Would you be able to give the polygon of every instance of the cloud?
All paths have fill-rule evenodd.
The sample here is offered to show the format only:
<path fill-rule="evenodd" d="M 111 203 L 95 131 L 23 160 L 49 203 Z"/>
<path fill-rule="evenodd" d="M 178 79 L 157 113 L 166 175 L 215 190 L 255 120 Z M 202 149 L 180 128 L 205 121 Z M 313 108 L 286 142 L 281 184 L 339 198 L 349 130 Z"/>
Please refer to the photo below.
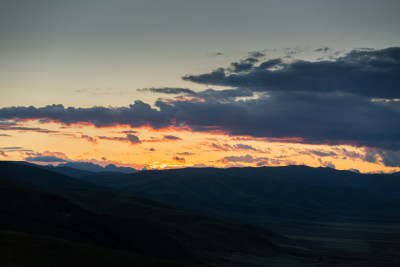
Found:
<path fill-rule="evenodd" d="M 267 162 L 269 159 L 265 157 L 254 157 L 248 154 L 247 154 L 243 156 L 231 156 L 225 157 L 217 161 L 224 163 L 232 163 L 230 162 L 239 163 L 246 163 L 263 162 Z"/>
<path fill-rule="evenodd" d="M 87 141 L 92 143 L 93 144 L 97 144 L 98 142 L 96 138 L 86 135 L 81 135 L 81 138 L 87 140 Z"/>
<path fill-rule="evenodd" d="M 377 161 L 377 156 L 376 158 L 377 152 L 378 151 L 371 149 L 366 149 L 366 152 L 364 158 L 363 156 L 363 160 L 371 163 L 376 163 Z"/>
<path fill-rule="evenodd" d="M 238 98 L 253 97 L 254 93 L 247 89 L 239 88 L 237 89 L 229 89 L 221 90 L 207 89 L 203 91 L 199 92 L 194 95 L 195 96 L 199 99 L 204 100 L 202 101 L 197 101 L 200 102 L 225 102 L 232 101 Z"/>
<path fill-rule="evenodd" d="M 121 125 L 130 125 L 132 128 L 137 127 L 150 125 L 155 128 L 161 128 L 170 125 L 170 118 L 167 112 L 161 112 L 156 109 L 153 109 L 150 105 L 138 100 L 127 107 L 112 108 L 97 106 L 89 108 L 78 108 L 70 107 L 66 108 L 62 105 L 50 105 L 38 108 L 32 106 L 28 107 L 16 107 L 0 108 L 0 119 L 41 119 L 45 118 L 54 122 L 58 122 L 66 125 L 77 124 L 91 124 L 97 127 L 107 127 Z"/>
<path fill-rule="evenodd" d="M 137 91 L 144 92 L 151 92 L 155 93 L 172 94 L 181 94 L 183 93 L 188 94 L 192 94 L 196 93 L 192 90 L 187 88 L 177 88 L 166 87 L 162 88 L 149 88 L 137 89 Z"/>
<path fill-rule="evenodd" d="M 8 157 L 8 156 L 5 152 L 0 150 L 0 156 L 7 157 Z"/>
<path fill-rule="evenodd" d="M 118 133 L 122 133 L 129 134 L 138 133 L 138 131 L 132 130 L 128 130 L 124 131 L 116 132 Z"/>
<path fill-rule="evenodd" d="M 173 160 L 183 163 L 185 162 L 185 158 L 183 157 L 179 157 L 175 156 L 177 157 L 173 157 Z"/>
<path fill-rule="evenodd" d="M 261 161 L 256 164 L 257 167 L 266 166 L 269 164 L 269 161 L 267 160 L 263 161 Z"/>
<path fill-rule="evenodd" d="M 195 153 L 187 152 L 180 152 L 175 154 L 180 155 L 188 156 L 195 155 Z"/>
<path fill-rule="evenodd" d="M 375 163 L 379 162 L 388 167 L 400 167 L 400 151 L 397 151 L 389 149 L 383 150 L 385 149 L 373 148 L 366 148 L 365 151 L 366 151 L 365 155 L 364 160 L 371 163 Z"/>
<path fill-rule="evenodd" d="M 26 161 L 41 162 L 55 162 L 53 163 L 62 162 L 69 162 L 69 160 L 62 158 L 54 156 L 37 156 L 33 157 L 26 157 L 25 159 Z"/>
<path fill-rule="evenodd" d="M 135 135 L 131 134 L 127 134 L 126 137 L 118 137 L 100 136 L 96 136 L 100 139 L 104 140 L 117 141 L 124 142 L 128 142 L 132 144 L 137 144 L 141 143 L 140 139 Z"/>
<path fill-rule="evenodd" d="M 240 143 L 238 144 L 231 145 L 227 143 L 221 144 L 212 143 L 207 145 L 212 148 L 215 151 L 253 151 L 261 153 L 269 153 L 269 151 L 265 151 L 257 149 L 250 145 Z"/>
<path fill-rule="evenodd" d="M 30 152 L 34 151 L 30 149 L 25 149 L 22 147 L 0 147 L 0 150 L 2 150 L 6 152 L 18 152 L 16 151 L 25 152 Z"/>
<path fill-rule="evenodd" d="M 314 150 L 310 150 L 309 152 L 316 155 L 321 157 L 332 156 L 337 156 L 337 154 L 335 152 L 331 151 Z"/>
<path fill-rule="evenodd" d="M 46 117 L 65 124 L 76 123 L 86 124 L 90 123 L 98 127 L 114 126 L 127 124 L 133 127 L 150 126 L 155 129 L 172 127 L 183 128 L 188 127 L 194 131 L 209 131 L 218 130 L 232 135 L 275 138 L 289 141 L 313 144 L 348 144 L 352 145 L 396 149 L 400 149 L 400 126 L 398 122 L 400 115 L 400 101 L 378 101 L 362 96 L 350 94 L 327 93 L 323 94 L 271 92 L 256 99 L 196 102 L 188 101 L 156 102 L 156 109 L 138 100 L 131 107 L 108 108 L 104 107 L 84 108 L 65 108 L 60 105 L 47 106 L 43 108 L 25 107 L 0 108 L 0 117 L 27 119 L 36 119 L 40 116 Z"/>
<path fill-rule="evenodd" d="M 0 149 L 9 150 L 20 150 L 24 148 L 20 147 L 0 147 Z"/>
<path fill-rule="evenodd" d="M 0 137 L 11 137 L 11 135 L 5 134 L 0 134 Z"/>
<path fill-rule="evenodd" d="M 127 135 L 126 139 L 132 144 L 136 144 L 140 143 L 140 139 L 135 135 L 131 134 L 127 134 Z"/>
<path fill-rule="evenodd" d="M 265 54 L 261 52 L 256 51 L 254 52 L 250 52 L 248 53 L 251 57 L 256 58 L 264 57 L 265 55 Z"/>
<path fill-rule="evenodd" d="M 164 139 L 171 140 L 183 140 L 181 138 L 176 136 L 170 135 L 164 135 Z"/>
<path fill-rule="evenodd" d="M 349 171 L 360 174 L 361 172 L 357 169 L 351 168 L 347 170 Z"/>
<path fill-rule="evenodd" d="M 380 50 L 354 50 L 348 53 L 344 56 L 333 60 L 311 61 L 298 60 L 284 65 L 280 69 L 274 70 L 268 70 L 264 68 L 252 68 L 250 72 L 227 74 L 223 68 L 218 69 L 206 74 L 184 76 L 183 79 L 189 81 L 203 84 L 224 86 L 241 87 L 248 88 L 254 91 L 269 91 L 302 92 L 319 93 L 336 92 L 338 91 L 378 98 L 400 98 L 400 74 L 400 50 L 399 46 Z M 259 65 L 267 64 L 271 64 L 271 61 L 267 61 Z"/>
<path fill-rule="evenodd" d="M 228 151 L 233 150 L 233 147 L 231 145 L 227 144 L 222 144 L 222 145 L 214 143 L 211 143 L 209 146 L 215 151 Z"/>
<path fill-rule="evenodd" d="M 227 69 L 231 72 L 234 73 L 238 73 L 251 70 L 253 67 L 254 63 L 258 62 L 259 61 L 257 58 L 253 57 L 250 57 L 244 60 L 240 60 L 239 62 L 235 62 L 231 63 L 229 68 Z"/>
<path fill-rule="evenodd" d="M 30 127 L 12 126 L 8 125 L 0 124 L 0 130 L 11 130 L 23 132 L 30 131 L 30 132 L 47 133 L 59 133 L 59 131 L 50 130 L 36 127 Z M 10 136 L 8 135 L 1 135 L 4 136 Z"/>
<path fill-rule="evenodd" d="M 182 96 L 157 101 L 153 107 L 141 101 L 137 101 L 128 107 L 99 107 L 83 108 L 65 107 L 61 105 L 53 105 L 42 107 L 6 107 L 0 109 L 0 119 L 34 120 L 45 119 L 67 125 L 73 124 L 92 125 L 99 127 L 127 125 L 133 128 L 144 126 L 159 129 L 172 127 L 195 131 L 222 133 L 234 136 L 250 136 L 254 138 L 265 138 L 272 141 L 338 145 L 344 144 L 389 150 L 400 150 L 400 101 L 396 98 L 400 98 L 400 48 L 395 47 L 379 50 L 355 50 L 339 58 L 329 61 L 293 61 L 285 64 L 281 59 L 266 60 L 245 73 L 227 74 L 225 69 L 221 68 L 206 74 L 186 76 L 187 80 L 207 84 L 216 84 L 236 87 L 232 89 L 219 90 L 209 89 L 194 94 L 189 97 Z M 128 141 L 127 137 L 116 137 L 115 140 Z M 2 127 L 17 127 L 9 123 L 8 126 L 0 121 Z M 225 151 L 236 149 L 224 146 Z M 368 156 L 367 160 L 374 161 L 373 156 Z"/>
<path fill-rule="evenodd" d="M 199 131 L 206 131 L 212 127 L 222 130 L 232 135 L 249 135 L 255 137 L 284 138 L 298 142 L 314 144 L 349 144 L 354 145 L 387 148 L 400 148 L 400 126 L 397 121 L 400 116 L 400 103 L 396 101 L 373 101 L 366 97 L 354 95 L 346 95 L 334 93 L 324 94 L 296 93 L 287 94 L 282 92 L 274 92 L 262 97 L 245 101 L 213 102 L 191 102 L 183 101 L 171 103 L 158 103 L 162 110 L 168 110 L 175 111 L 176 121 L 183 125 L 188 125 L 191 129 Z"/>
<path fill-rule="evenodd" d="M 239 144 L 241 143 L 234 145 L 234 148 L 238 150 L 250 150 L 257 151 L 257 149 L 249 145 L 243 144 Z"/>
<path fill-rule="evenodd" d="M 326 53 L 332 50 L 332 48 L 328 47 L 324 46 L 326 47 L 322 47 L 314 50 L 316 52 L 321 52 Z"/>
<path fill-rule="evenodd" d="M 320 159 L 318 159 L 322 167 L 332 168 L 335 169 L 335 165 L 330 161 L 324 161 Z"/>

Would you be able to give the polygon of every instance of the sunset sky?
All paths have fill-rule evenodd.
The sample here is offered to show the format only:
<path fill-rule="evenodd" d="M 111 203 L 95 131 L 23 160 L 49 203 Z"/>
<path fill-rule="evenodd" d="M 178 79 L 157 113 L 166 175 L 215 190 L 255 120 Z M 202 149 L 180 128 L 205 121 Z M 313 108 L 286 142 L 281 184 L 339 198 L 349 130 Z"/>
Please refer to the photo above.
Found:
<path fill-rule="evenodd" d="M 342 0 L 332 1 L 317 0 L 237 1 L 233 0 L 205 1 L 151 1 L 106 0 L 36 1 L 2 0 L 0 11 L 0 160 L 24 160 L 41 164 L 55 164 L 78 161 L 91 162 L 104 166 L 108 164 L 138 168 L 169 168 L 199 166 L 231 167 L 236 166 L 281 166 L 299 164 L 356 170 L 364 173 L 400 171 L 400 36 L 399 1 Z"/>

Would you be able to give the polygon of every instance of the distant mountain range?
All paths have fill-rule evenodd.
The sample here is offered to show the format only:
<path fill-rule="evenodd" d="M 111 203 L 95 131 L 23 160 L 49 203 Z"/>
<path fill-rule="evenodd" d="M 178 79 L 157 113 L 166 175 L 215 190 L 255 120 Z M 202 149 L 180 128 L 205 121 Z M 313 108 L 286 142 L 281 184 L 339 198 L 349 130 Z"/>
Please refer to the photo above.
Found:
<path fill-rule="evenodd" d="M 113 164 L 110 164 L 104 167 L 101 166 L 90 162 L 69 162 L 58 165 L 57 167 L 69 167 L 74 168 L 80 170 L 95 172 L 103 172 L 107 171 L 112 172 L 133 173 L 137 172 L 137 170 L 133 168 L 127 167 L 118 167 Z"/>
<path fill-rule="evenodd" d="M 0 258 L 10 265 L 21 260 L 17 255 L 22 248 L 33 263 L 39 259 L 43 266 L 64 266 L 56 260 L 63 256 L 63 249 L 55 251 L 52 247 L 67 248 L 74 255 L 85 252 L 87 262 L 102 258 L 105 266 L 119 266 L 118 262 L 129 262 L 133 265 L 168 266 L 189 266 L 193 264 L 205 264 L 229 266 L 272 266 L 279 265 L 300 266 L 316 264 L 320 266 L 348 264 L 358 266 L 395 266 L 400 259 L 400 180 L 398 175 L 368 175 L 325 168 L 312 168 L 304 166 L 219 169 L 215 168 L 193 168 L 157 171 L 143 171 L 130 174 L 107 171 L 97 172 L 69 167 L 40 166 L 23 162 L 0 162 L 0 251 L 9 251 L 10 258 Z M 66 266 L 76 265 L 71 257 Z M 41 251 L 50 251 L 48 258 Z M 27 241 L 34 246 L 26 246 Z"/>
<path fill-rule="evenodd" d="M 367 174 L 359 174 L 348 171 L 339 171 L 329 168 L 314 168 L 303 166 L 289 166 L 287 167 L 236 168 L 223 169 L 209 168 L 193 168 L 159 171 L 145 171 L 129 175 L 119 174 L 103 174 L 81 177 L 84 181 L 114 188 L 127 193 L 138 195 L 197 212 L 232 220 L 243 222 L 264 224 L 272 218 L 314 220 L 350 219 L 353 215 L 366 218 L 387 218 L 400 217 L 400 179 L 397 175 Z"/>

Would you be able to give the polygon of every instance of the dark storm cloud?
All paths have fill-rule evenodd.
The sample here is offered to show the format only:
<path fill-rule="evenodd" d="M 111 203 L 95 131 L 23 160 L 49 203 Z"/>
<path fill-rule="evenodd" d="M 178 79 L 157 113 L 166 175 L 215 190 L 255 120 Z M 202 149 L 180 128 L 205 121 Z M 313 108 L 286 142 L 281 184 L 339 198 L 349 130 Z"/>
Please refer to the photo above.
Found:
<path fill-rule="evenodd" d="M 26 161 L 41 162 L 69 162 L 69 160 L 68 160 L 54 156 L 36 156 L 34 157 L 26 157 L 25 159 Z"/>
<path fill-rule="evenodd" d="M 168 94 L 180 94 L 184 93 L 187 94 L 192 94 L 196 93 L 192 90 L 187 88 L 175 88 L 165 87 L 163 88 L 149 88 L 137 89 L 137 91 L 144 92 L 150 92 Z"/>
<path fill-rule="evenodd" d="M 393 147 L 400 148 L 400 126 L 399 122 L 400 114 L 400 103 L 395 101 L 372 101 L 367 98 L 354 95 L 324 94 L 293 93 L 289 94 L 275 92 L 266 97 L 244 101 L 235 101 L 226 103 L 214 102 L 174 102 L 173 105 L 164 103 L 157 103 L 162 110 L 172 109 L 176 112 L 174 116 L 180 124 L 189 125 L 193 130 L 206 131 L 212 127 L 219 128 L 233 135 L 250 135 L 254 137 L 289 138 L 302 137 L 304 143 L 320 143 L 337 144 L 341 143 L 382 147 L 388 148 Z"/>
<path fill-rule="evenodd" d="M 261 70 L 267 69 L 278 66 L 282 65 L 283 63 L 282 59 L 278 58 L 279 59 L 274 59 L 266 61 L 265 61 L 258 66 L 258 69 Z"/>
<path fill-rule="evenodd" d="M 254 95 L 254 92 L 246 88 L 239 88 L 231 89 L 217 90 L 209 88 L 205 90 L 199 92 L 195 92 L 191 90 L 189 91 L 182 91 L 187 89 L 181 88 L 176 88 L 174 89 L 180 89 L 170 94 L 176 94 L 185 93 L 185 96 L 180 97 L 176 97 L 175 100 L 187 100 L 200 99 L 204 99 L 208 101 L 219 101 L 221 100 L 226 101 L 241 97 L 250 97 Z M 160 90 L 165 88 L 159 88 Z M 138 90 L 144 90 L 143 88 Z M 168 88 L 168 90 L 170 89 L 172 88 Z M 189 96 L 189 98 L 186 97 Z M 156 91 L 151 91 L 154 92 Z"/>
<path fill-rule="evenodd" d="M 0 119 L 45 119 L 65 124 L 91 124 L 97 127 L 128 125 L 132 127 L 149 126 L 157 129 L 171 127 L 188 127 L 194 131 L 217 131 L 239 136 L 248 136 L 314 144 L 347 144 L 374 148 L 400 150 L 400 101 L 389 98 L 400 97 L 400 48 L 390 48 L 381 50 L 355 50 L 341 58 L 330 61 L 320 61 L 316 62 L 300 61 L 285 64 L 279 59 L 266 61 L 251 69 L 248 73 L 227 75 L 224 69 L 219 69 L 207 74 L 186 77 L 187 79 L 202 83 L 236 86 L 234 89 L 218 90 L 210 89 L 182 96 L 157 101 L 153 107 L 141 101 L 137 101 L 128 107 L 109 108 L 105 107 L 77 108 L 54 105 L 39 108 L 33 107 L 9 107 L 0 109 Z M 393 165 L 396 160 L 395 156 L 387 154 L 385 163 Z M 376 153 L 365 157 L 367 161 L 376 161 Z M 124 140 L 128 141 L 127 137 L 116 137 Z M 16 127 L 11 124 L 3 127 Z M 221 147 L 232 151 L 233 148 Z"/>
<path fill-rule="evenodd" d="M 271 60 L 261 63 L 259 68 L 253 68 L 249 72 L 227 74 L 223 68 L 218 69 L 206 74 L 184 76 L 183 79 L 189 81 L 203 84 L 224 86 L 245 87 L 255 91 L 309 92 L 322 93 L 339 91 L 379 98 L 400 98 L 400 50 L 399 46 L 380 50 L 355 50 L 342 57 L 329 61 L 318 61 L 314 62 L 301 60 L 295 61 L 288 63 L 281 68 L 276 70 L 270 70 L 260 67 L 264 64 L 268 65 L 272 64 Z M 276 59 L 276 64 L 279 64 L 278 59 Z"/>
<path fill-rule="evenodd" d="M 161 128 L 170 125 L 170 119 L 167 112 L 160 112 L 149 105 L 141 101 L 136 101 L 128 107 L 110 108 L 98 106 L 87 108 L 78 108 L 70 107 L 66 108 L 62 105 L 50 105 L 38 108 L 32 106 L 26 107 L 10 107 L 0 109 L 0 118 L 13 119 L 40 119 L 45 118 L 50 120 L 68 125 L 72 124 L 85 123 L 92 124 L 97 127 L 102 127 L 115 126 L 121 124 L 136 127 L 150 125 L 155 128 Z"/>
<path fill-rule="evenodd" d="M 380 150 L 379 153 L 382 159 L 382 163 L 386 166 L 391 167 L 400 167 L 400 151 L 386 150 Z"/>
<path fill-rule="evenodd" d="M 396 151 L 391 149 L 385 149 L 387 150 L 376 148 L 367 148 L 365 153 L 364 160 L 368 162 L 375 163 L 379 162 L 388 167 L 400 167 L 400 151 Z"/>
<path fill-rule="evenodd" d="M 366 97 L 349 94 L 326 93 L 322 94 L 274 92 L 259 98 L 247 100 L 211 101 L 188 101 L 156 102 L 156 109 L 138 100 L 131 107 L 108 108 L 104 107 L 82 108 L 65 108 L 60 105 L 47 106 L 43 108 L 27 107 L 0 108 L 0 117 L 11 119 L 15 118 L 26 119 L 48 118 L 64 124 L 79 123 L 84 124 L 88 123 L 101 127 L 125 124 L 135 127 L 146 125 L 156 129 L 169 126 L 182 127 L 188 126 L 195 131 L 221 130 L 232 135 L 249 135 L 255 137 L 286 138 L 301 138 L 300 142 L 315 144 L 321 143 L 330 144 L 349 144 L 374 147 L 400 149 L 400 101 L 373 101 Z"/>
<path fill-rule="evenodd" d="M 236 98 L 245 97 L 250 97 L 255 96 L 253 92 L 247 89 L 243 88 L 237 88 L 235 89 L 229 89 L 221 90 L 207 89 L 203 91 L 196 93 L 194 96 L 205 99 L 207 102 L 218 101 L 225 101 L 223 102 L 235 100 Z"/>
<path fill-rule="evenodd" d="M 235 62 L 231 63 L 230 68 L 227 69 L 231 72 L 235 72 L 237 73 L 247 71 L 253 68 L 254 64 L 258 62 L 260 60 L 255 57 L 250 57 L 244 60 L 240 60 L 239 62 Z"/>
<path fill-rule="evenodd" d="M 233 62 L 235 63 L 231 63 L 231 67 L 228 69 L 232 72 L 236 72 L 237 73 L 249 70 L 253 67 L 253 65 L 252 63 L 242 62 Z"/>

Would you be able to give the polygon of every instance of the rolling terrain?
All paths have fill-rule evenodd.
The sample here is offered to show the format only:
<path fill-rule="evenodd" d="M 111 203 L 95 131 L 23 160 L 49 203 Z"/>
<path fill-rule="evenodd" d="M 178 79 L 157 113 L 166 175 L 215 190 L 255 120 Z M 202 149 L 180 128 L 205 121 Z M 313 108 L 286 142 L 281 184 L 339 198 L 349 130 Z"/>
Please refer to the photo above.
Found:
<path fill-rule="evenodd" d="M 110 266 L 123 259 L 134 262 L 138 260 L 162 266 L 166 263 L 159 259 L 171 260 L 180 264 L 206 264 L 226 266 L 324 266 L 328 265 L 375 266 L 395 266 L 400 260 L 400 199 L 393 197 L 398 176 L 390 175 L 367 176 L 320 168 L 315 169 L 302 166 L 275 168 L 189 169 L 158 171 L 145 171 L 132 174 L 109 172 L 95 173 L 64 167 L 40 167 L 29 164 L 0 162 L 1 219 L 0 230 L 6 240 L 17 240 L 8 244 L 10 251 L 20 246 L 30 252 L 29 241 L 35 249 L 45 248 L 52 253 L 48 260 L 63 256 L 62 250 L 50 250 L 49 245 L 63 248 L 73 254 L 89 250 L 88 255 L 104 254 L 109 255 L 103 266 Z M 15 257 L 3 259 L 12 262 Z M 46 257 L 39 252 L 38 257 Z M 33 261 L 37 260 L 36 256 L 32 256 Z M 75 177 L 67 176 L 67 172 Z"/>
<path fill-rule="evenodd" d="M 94 185 L 36 167 L 23 165 L 21 169 L 17 163 L 0 162 L 2 173 L 0 184 L 1 217 L 0 230 L 8 232 L 26 233 L 76 242 L 121 251 L 134 253 L 153 258 L 159 258 L 199 264 L 204 263 L 216 264 L 240 262 L 244 259 L 231 259 L 229 255 L 239 254 L 248 259 L 254 258 L 287 257 L 294 257 L 280 250 L 274 241 L 285 237 L 259 227 L 232 223 L 175 208 L 150 200 L 123 194 L 106 187 Z M 68 186 L 64 191 L 60 186 L 63 182 Z M 42 191 L 36 188 L 46 188 L 49 192 Z"/>
<path fill-rule="evenodd" d="M 328 168 L 313 168 L 302 166 L 279 167 L 214 169 L 214 168 L 155 171 L 146 171 L 130 175 L 104 173 L 92 176 L 81 177 L 83 180 L 112 187 L 125 193 L 148 198 L 174 206 L 230 221 L 251 224 L 257 224 L 289 237 L 292 243 L 277 242 L 281 247 L 299 249 L 305 253 L 317 253 L 327 259 L 351 257 L 343 261 L 357 262 L 361 259 L 370 259 L 369 266 L 374 262 L 383 262 L 387 260 L 386 264 L 399 261 L 400 241 L 400 214 L 399 183 L 398 175 L 368 175 L 358 174 L 347 171 L 339 171 Z"/>

